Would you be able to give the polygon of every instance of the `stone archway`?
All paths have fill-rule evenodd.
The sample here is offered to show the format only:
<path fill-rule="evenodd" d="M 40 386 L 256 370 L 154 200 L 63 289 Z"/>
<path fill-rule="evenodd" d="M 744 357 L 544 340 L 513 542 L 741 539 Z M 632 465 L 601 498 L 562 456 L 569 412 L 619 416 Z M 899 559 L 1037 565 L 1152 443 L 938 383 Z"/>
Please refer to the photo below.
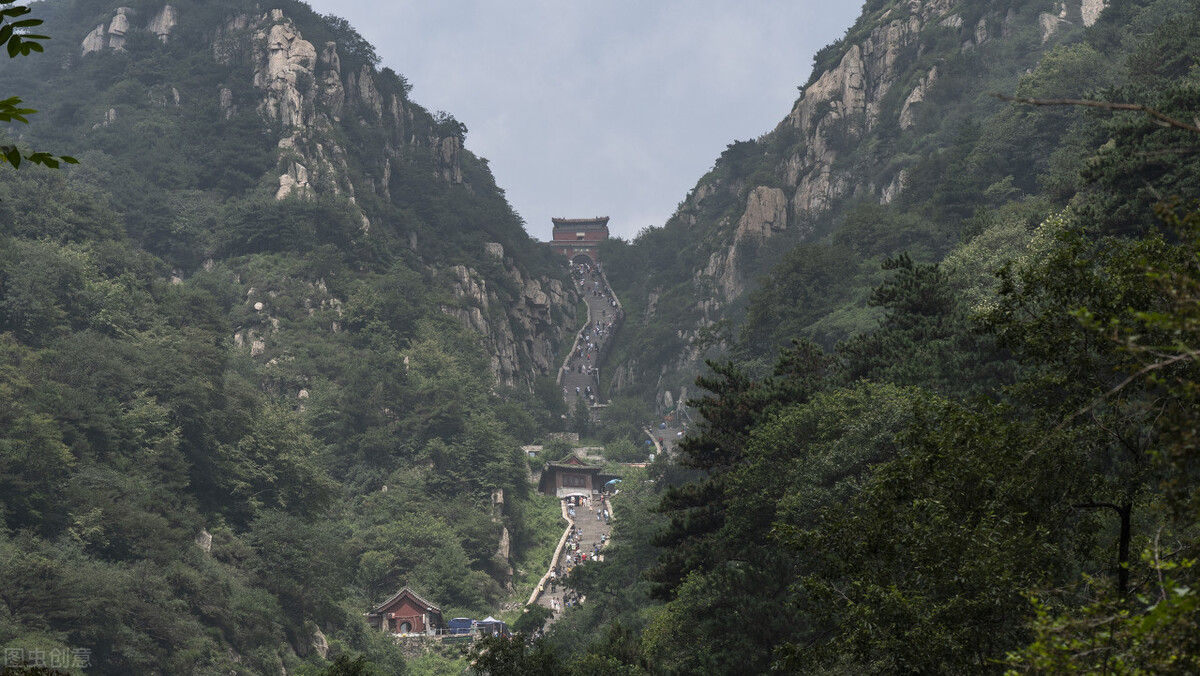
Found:
<path fill-rule="evenodd" d="M 594 265 L 597 263 L 590 254 L 581 252 L 575 255 L 571 260 L 571 264 L 574 265 L 585 264 Z"/>

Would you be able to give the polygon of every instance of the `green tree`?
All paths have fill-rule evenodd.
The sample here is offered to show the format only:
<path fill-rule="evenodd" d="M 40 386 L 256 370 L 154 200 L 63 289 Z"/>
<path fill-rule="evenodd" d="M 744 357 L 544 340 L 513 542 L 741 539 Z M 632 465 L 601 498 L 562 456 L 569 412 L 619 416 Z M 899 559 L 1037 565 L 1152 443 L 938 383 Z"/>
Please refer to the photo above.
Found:
<path fill-rule="evenodd" d="M 846 383 L 864 379 L 918 387 L 946 396 L 964 397 L 993 390 L 1012 376 L 1013 369 L 989 336 L 981 336 L 971 322 L 968 309 L 954 290 L 946 273 L 936 264 L 915 263 L 906 253 L 883 262 L 883 269 L 896 271 L 895 276 L 875 289 L 869 302 L 886 310 L 879 328 L 870 333 L 858 336 L 838 346 L 838 353 L 843 362 L 840 376 Z"/>
<path fill-rule="evenodd" d="M 998 670 L 993 661 L 1028 638 L 1029 611 L 1024 591 L 1063 582 L 1074 569 L 1072 532 L 1091 515 L 1076 512 L 1069 497 L 1086 481 L 1085 457 L 1069 432 L 1048 435 L 1042 425 L 1011 422 L 1004 407 L 989 406 L 979 411 L 917 399 L 913 404 L 915 423 L 897 437 L 896 458 L 876 466 L 856 492 L 820 507 L 815 521 L 784 526 L 783 533 L 805 560 L 806 571 L 799 579 L 803 609 L 820 623 L 819 641 L 795 644 L 783 654 L 786 668 L 803 670 L 848 661 L 867 673 L 981 673 Z"/>
<path fill-rule="evenodd" d="M 656 582 L 655 597 L 670 599 L 679 585 L 693 572 L 723 565 L 722 553 L 713 540 L 724 524 L 728 515 L 728 495 L 725 487 L 730 473 L 740 465 L 753 428 L 783 406 L 804 402 L 821 387 L 829 364 L 828 357 L 812 344 L 798 344 L 780 356 L 773 376 L 761 381 L 754 380 L 731 364 L 709 364 L 715 375 L 697 378 L 697 383 L 711 394 L 690 402 L 704 418 L 697 429 L 679 445 L 681 465 L 703 473 L 699 479 L 665 490 L 659 510 L 671 514 L 671 525 L 654 541 L 662 550 L 658 563 L 648 574 Z"/>
<path fill-rule="evenodd" d="M 74 458 L 62 439 L 60 428 L 52 418 L 32 407 L 34 389 L 25 372 L 37 359 L 34 352 L 17 344 L 11 334 L 0 334 L 0 495 L 1 515 L 6 526 L 11 529 L 36 528 L 48 531 L 61 524 L 60 501 Z"/>
<path fill-rule="evenodd" d="M 515 632 L 526 635 L 532 635 L 541 630 L 553 613 L 550 609 L 540 605 L 536 605 L 527 606 L 521 616 L 513 623 L 512 627 Z"/>
<path fill-rule="evenodd" d="M 563 667 L 561 661 L 543 640 L 539 639 L 529 645 L 523 635 L 519 634 L 510 637 L 486 637 L 476 642 L 471 651 L 471 667 L 481 676 L 552 676 L 563 673 Z"/>
<path fill-rule="evenodd" d="M 893 459 L 898 448 L 894 438 L 912 420 L 912 399 L 920 393 L 887 385 L 862 384 L 854 389 L 817 393 L 807 401 L 786 406 L 754 427 L 741 464 L 727 476 L 724 501 L 726 516 L 721 529 L 706 541 L 720 563 L 689 574 L 661 615 L 656 615 L 645 632 L 645 652 L 651 663 L 672 672 L 743 670 L 758 673 L 770 670 L 776 648 L 787 643 L 813 644 L 827 628 L 809 606 L 809 600 L 796 581 L 812 570 L 812 554 L 792 550 L 776 532 L 820 526 L 824 510 L 854 499 L 875 468 Z"/>
<path fill-rule="evenodd" d="M 1148 390 L 1157 394 L 1155 398 L 1136 397 L 1155 414 L 1151 432 L 1158 440 L 1150 458 L 1167 508 L 1167 519 L 1143 547 L 1140 564 L 1127 563 L 1125 574 L 1131 576 L 1132 599 L 1121 588 L 1102 587 L 1081 607 L 1070 607 L 1046 597 L 1036 600 L 1035 639 L 1027 646 L 1008 655 L 1014 673 L 1147 673 L 1184 674 L 1197 670 L 1200 649 L 1195 628 L 1200 618 L 1199 579 L 1194 557 L 1198 546 L 1194 525 L 1200 502 L 1200 457 L 1197 453 L 1196 402 L 1200 400 L 1197 376 L 1197 347 L 1200 343 L 1200 268 L 1196 267 L 1200 248 L 1200 215 L 1168 204 L 1158 210 L 1177 240 L 1175 255 L 1138 257 L 1145 287 L 1167 302 L 1115 316 L 1081 307 L 1076 314 L 1096 339 L 1125 351 L 1132 359 L 1120 367 L 1127 377 L 1105 393 L 1103 406 L 1129 399 L 1128 390 Z"/>
<path fill-rule="evenodd" d="M 321 672 L 319 676 L 375 676 L 382 673 L 362 655 L 352 658 L 347 655 L 341 655 L 326 669 Z"/>
<path fill-rule="evenodd" d="M 840 243 L 836 246 L 818 245 L 802 245 L 792 248 L 772 271 L 759 280 L 759 288 L 752 292 L 745 322 L 739 334 L 735 351 L 743 358 L 773 359 L 779 350 L 789 346 L 791 340 L 812 335 L 812 325 L 846 300 L 851 288 L 846 282 L 846 271 L 857 269 L 858 261 L 851 251 Z"/>
<path fill-rule="evenodd" d="M 616 462 L 632 463 L 645 461 L 647 456 L 646 450 L 626 439 L 621 439 L 616 441 L 610 442 L 605 444 L 603 452 L 605 459 Z"/>
<path fill-rule="evenodd" d="M 30 28 L 38 27 L 44 22 L 39 19 L 19 18 L 28 15 L 32 11 L 28 6 L 16 5 L 10 0 L 6 2 L 0 2 L 0 45 L 5 47 L 11 59 L 18 55 L 27 56 L 33 52 L 43 52 L 44 48 L 39 41 L 48 40 L 49 36 L 25 32 Z M 75 164 L 79 162 L 72 156 L 57 156 L 44 152 L 23 153 L 15 145 L 3 144 L 0 148 L 0 162 L 8 163 L 15 169 L 19 167 L 23 159 L 34 164 L 38 164 L 52 168 L 57 168 L 60 162 Z M 16 95 L 0 100 L 0 122 L 16 122 L 28 123 L 27 116 L 36 113 L 36 110 L 21 107 L 23 100 Z"/>
<path fill-rule="evenodd" d="M 228 497 L 242 508 L 238 510 L 231 505 L 231 514 L 240 511 L 249 514 L 268 508 L 276 508 L 307 516 L 317 515 L 327 508 L 334 495 L 335 486 L 319 465 L 323 451 L 319 443 L 302 429 L 292 413 L 277 406 L 266 406 L 255 414 L 253 426 L 233 444 L 218 447 L 220 483 L 228 487 Z"/>

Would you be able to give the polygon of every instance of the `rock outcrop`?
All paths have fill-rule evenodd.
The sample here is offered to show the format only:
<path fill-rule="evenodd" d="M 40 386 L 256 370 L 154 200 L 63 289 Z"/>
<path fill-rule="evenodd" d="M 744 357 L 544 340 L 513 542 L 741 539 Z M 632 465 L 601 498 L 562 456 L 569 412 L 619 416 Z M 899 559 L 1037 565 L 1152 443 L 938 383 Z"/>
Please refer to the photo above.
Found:
<path fill-rule="evenodd" d="M 147 30 L 157 36 L 160 41 L 164 43 L 168 42 L 171 33 L 177 24 L 177 12 L 176 8 L 170 5 L 165 5 L 151 19 L 147 26 Z"/>
<path fill-rule="evenodd" d="M 1108 4 L 1108 0 L 1058 0 L 1055 4 L 1055 13 L 1044 12 L 1039 15 L 1038 19 L 1043 44 L 1047 43 L 1063 27 L 1077 22 L 1086 27 L 1094 25 Z"/>
<path fill-rule="evenodd" d="M 913 106 L 924 101 L 928 89 L 936 82 L 938 75 L 938 70 L 935 65 L 920 81 L 905 100 L 900 113 L 899 122 L 901 129 L 907 129 L 914 125 L 913 112 Z"/>
<path fill-rule="evenodd" d="M 515 266 L 510 258 L 503 258 L 503 267 L 519 292 L 517 297 L 503 296 L 473 269 L 462 265 L 454 266 L 445 271 L 451 291 L 459 302 L 453 305 L 443 305 L 441 310 L 484 337 L 491 359 L 491 367 L 499 383 L 508 386 L 531 382 L 532 377 L 554 373 L 558 366 L 554 349 L 572 332 L 575 325 L 575 308 L 580 299 L 574 288 L 556 279 L 539 279 L 531 277 Z"/>
<path fill-rule="evenodd" d="M 1058 31 L 1062 25 L 1069 23 L 1065 17 L 1065 8 L 1061 15 L 1057 15 L 1049 13 L 1041 13 L 1039 16 L 1039 26 L 1041 33 L 1041 40 L 1043 44 L 1049 41 Z"/>
<path fill-rule="evenodd" d="M 1095 24 L 1103 11 L 1107 6 L 1107 0 L 1082 0 L 1081 13 L 1081 19 L 1084 26 L 1089 27 Z"/>
<path fill-rule="evenodd" d="M 253 64 L 253 82 L 261 96 L 252 103 L 263 117 L 285 130 L 279 141 L 280 157 L 276 198 L 281 199 L 298 194 L 307 197 L 328 193 L 356 198 L 356 186 L 351 182 L 345 153 L 330 133 L 351 107 L 361 115 L 356 122 L 364 126 L 381 126 L 385 132 L 384 161 L 377 174 L 368 176 L 369 187 L 388 200 L 392 158 L 423 147 L 433 161 L 436 175 L 449 184 L 463 184 L 461 137 L 439 136 L 431 131 L 419 134 L 413 112 L 400 96 L 382 93 L 373 67 L 367 64 L 343 74 L 343 60 L 336 42 L 324 42 L 319 49 L 304 38 L 292 20 L 276 8 L 255 19 L 244 15 L 233 17 L 215 31 L 213 57 L 227 64 L 247 53 Z M 228 118 L 237 112 L 239 103 L 227 88 L 219 92 L 221 110 Z M 364 231 L 370 224 L 363 215 Z"/>
<path fill-rule="evenodd" d="M 253 88 L 248 91 L 224 83 L 203 93 L 183 92 L 168 85 L 151 92 L 152 102 L 162 105 L 191 100 L 185 95 L 212 96 L 225 120 L 254 110 L 276 135 L 276 165 L 270 176 L 275 200 L 342 197 L 358 212 L 361 237 L 371 236 L 371 221 L 358 205 L 360 191 L 367 190 L 390 203 L 393 174 L 402 166 L 404 171 L 429 171 L 448 186 L 463 185 L 465 151 L 461 131 L 407 101 L 403 81 L 343 52 L 335 40 L 315 44 L 304 37 L 296 22 L 279 8 L 231 16 L 210 29 L 212 59 L 224 65 L 250 66 Z M 484 337 L 498 381 L 508 385 L 532 383 L 534 377 L 556 371 L 555 349 L 573 326 L 577 295 L 571 286 L 553 278 L 533 278 L 506 257 L 503 244 L 492 242 L 485 249 L 486 256 L 500 261 L 509 281 L 489 283 L 473 269 L 460 266 L 440 270 L 451 277 L 456 301 L 442 309 Z M 82 39 L 81 53 L 123 49 L 132 31 L 144 31 L 165 44 L 186 17 L 173 5 L 165 4 L 156 9 L 120 7 Z M 272 359 L 278 319 L 264 318 L 261 325 L 244 327 L 234 334 L 234 344 L 256 358 Z M 370 160 L 351 169 L 351 158 L 342 144 L 344 124 L 368 129 L 380 143 L 372 148 Z M 112 109 L 95 125 L 98 129 L 117 120 L 117 110 Z M 330 331 L 341 331 L 341 317 L 329 317 Z M 421 256 L 415 233 L 408 233 L 413 251 Z"/>
<path fill-rule="evenodd" d="M 289 165 L 288 171 L 279 177 L 279 187 L 275 196 L 275 200 L 281 200 L 293 195 L 303 198 L 311 198 L 312 190 L 308 180 L 308 173 L 305 166 L 293 160 Z"/>
<path fill-rule="evenodd" d="M 264 92 L 265 96 L 259 107 L 259 112 L 272 121 L 277 121 L 285 127 L 303 126 L 307 123 L 306 112 L 311 114 L 311 105 L 307 112 L 301 87 L 308 88 L 312 85 L 317 58 L 316 50 L 312 44 L 300 36 L 289 20 L 285 20 L 281 10 L 272 10 L 269 16 L 271 21 L 281 22 L 262 28 L 255 37 L 255 46 L 262 50 L 256 56 L 256 69 L 254 75 L 254 85 Z"/>
<path fill-rule="evenodd" d="M 206 554 L 210 554 L 212 548 L 213 536 L 204 528 L 201 529 L 194 539 L 197 546 L 201 548 Z"/>
<path fill-rule="evenodd" d="M 847 195 L 853 183 L 852 177 L 839 174 L 834 168 L 840 149 L 833 141 L 836 137 L 843 144 L 859 137 L 878 123 L 883 99 L 901 77 L 897 62 L 903 52 L 917 41 L 927 26 L 936 25 L 946 30 L 962 30 L 961 16 L 945 14 L 957 4 L 957 0 L 934 0 L 921 3 L 910 3 L 911 13 L 875 27 L 861 42 L 849 46 L 838 66 L 824 73 L 803 90 L 792 111 L 776 129 L 776 133 L 786 128 L 796 129 L 805 141 L 803 153 L 794 154 L 786 162 L 784 184 L 792 189 L 791 216 L 801 220 L 811 213 L 827 209 L 835 200 Z M 936 68 L 927 74 L 908 97 L 909 101 L 901 111 L 901 127 L 912 126 L 912 105 L 922 100 L 937 76 Z M 971 37 L 977 43 L 989 39 L 985 24 L 972 27 Z"/>
<path fill-rule="evenodd" d="M 728 246 L 715 248 L 706 266 L 697 275 L 696 284 L 712 284 L 720 300 L 727 303 L 745 291 L 745 271 L 739 260 L 772 236 L 790 228 L 805 228 L 814 215 L 828 209 L 839 199 L 848 195 L 858 181 L 850 168 L 838 168 L 838 159 L 847 146 L 879 124 L 884 98 L 901 78 L 900 56 L 917 42 L 927 26 L 937 26 L 945 30 L 962 30 L 962 19 L 956 14 L 948 14 L 959 0 L 931 0 L 909 3 L 909 10 L 872 29 L 864 39 L 848 46 L 837 66 L 822 73 L 804 90 L 786 118 L 762 142 L 790 131 L 804 139 L 776 170 L 782 181 L 779 187 L 701 184 L 683 204 L 678 214 L 685 219 L 704 211 L 704 201 L 717 192 L 735 190 L 745 202 L 745 209 L 728 237 Z M 905 130 L 913 125 L 913 111 L 937 81 L 938 71 L 934 66 L 919 80 L 908 95 L 899 116 L 899 126 Z M 901 186 L 895 177 L 875 193 L 881 202 L 894 199 Z M 971 39 L 979 43 L 988 39 L 987 25 L 972 27 Z"/>
<path fill-rule="evenodd" d="M 705 201 L 718 192 L 733 192 L 746 206 L 734 229 L 726 229 L 728 246 L 718 247 L 697 279 L 709 278 L 725 302 L 741 294 L 745 285 L 738 261 L 747 246 L 759 246 L 763 240 L 791 228 L 801 228 L 839 201 L 853 194 L 888 204 L 899 196 L 907 167 L 897 166 L 894 173 L 864 186 L 857 168 L 838 160 L 881 123 L 882 115 L 896 115 L 894 107 L 885 113 L 884 105 L 893 89 L 907 79 L 910 88 L 892 123 L 904 131 L 912 130 L 917 122 L 916 112 L 938 83 L 940 72 L 937 64 L 922 70 L 919 76 L 910 72 L 912 55 L 923 51 L 922 40 L 933 32 L 957 32 L 965 49 L 973 49 L 1012 33 L 1017 16 L 1013 10 L 988 14 L 967 26 L 957 8 L 960 0 L 913 0 L 883 13 L 880 23 L 846 46 L 836 66 L 821 73 L 805 88 L 784 120 L 759 142 L 767 145 L 790 132 L 802 139 L 776 168 L 779 184 L 768 187 L 718 181 L 701 182 L 676 213 L 681 221 L 693 226 L 705 208 Z M 1061 25 L 1078 21 L 1087 27 L 1095 23 L 1106 5 L 1105 0 L 1070 0 L 1056 3 L 1056 14 L 1042 14 L 1038 20 L 1045 41 L 1050 39 Z M 764 195 L 772 195 L 770 227 L 763 227 Z M 785 204 L 782 217 L 777 209 Z"/>
<path fill-rule="evenodd" d="M 719 249 L 711 255 L 708 264 L 700 275 L 704 278 L 716 280 L 716 289 L 721 300 L 727 302 L 743 293 L 745 276 L 738 265 L 747 248 L 757 247 L 773 235 L 786 229 L 788 224 L 788 201 L 784 191 L 778 188 L 759 186 L 750 191 L 746 208 L 733 234 L 733 245 L 726 249 Z"/>
<path fill-rule="evenodd" d="M 313 632 L 311 639 L 311 645 L 314 650 L 322 659 L 326 659 L 329 651 L 329 643 L 327 638 L 323 632 L 317 627 Z"/>
<path fill-rule="evenodd" d="M 678 374 L 696 371 L 698 361 L 708 355 L 691 340 L 712 323 L 727 319 L 728 308 L 738 307 L 776 238 L 787 232 L 787 247 L 810 236 L 815 226 L 832 209 L 850 199 L 892 203 L 901 197 L 919 155 L 871 150 L 873 143 L 886 150 L 895 136 L 923 134 L 930 127 L 921 107 L 940 93 L 954 59 L 982 59 L 1005 40 L 1040 30 L 1044 44 L 1059 38 L 1067 28 L 1095 25 L 1107 4 L 1106 0 L 1055 0 L 1045 13 L 1021 3 L 994 3 L 980 15 L 978 6 L 964 7 L 962 0 L 908 0 L 889 4 L 853 27 L 828 68 L 815 72 L 788 113 L 774 130 L 751 142 L 739 142 L 686 197 L 667 226 L 685 228 L 704 241 L 707 258 L 694 261 L 691 296 L 699 299 L 688 315 L 690 325 L 680 328 L 670 365 L 657 364 L 651 373 L 630 358 L 612 367 L 612 391 L 657 382 L 657 388 L 676 375 L 681 383 L 692 378 Z M 651 313 L 658 290 L 648 284 L 643 306 Z"/>
<path fill-rule="evenodd" d="M 103 50 L 123 51 L 129 34 L 134 29 L 133 22 L 135 11 L 129 7 L 117 7 L 110 21 L 98 25 L 84 37 L 81 43 L 81 55 L 85 55 Z M 176 8 L 168 4 L 160 8 L 143 28 L 153 34 L 162 42 L 166 43 L 178 22 Z"/>
<path fill-rule="evenodd" d="M 389 201 L 393 162 L 416 151 L 428 153 L 436 177 L 451 185 L 463 184 L 462 139 L 456 135 L 441 136 L 432 120 L 422 128 L 411 106 L 401 96 L 385 93 L 372 66 L 365 65 L 343 72 L 346 61 L 335 41 L 313 46 L 283 11 L 275 9 L 256 18 L 242 15 L 229 19 L 214 32 L 213 58 L 226 64 L 243 57 L 251 59 L 257 101 L 238 101 L 228 87 L 218 91 L 220 107 L 226 118 L 235 115 L 240 105 L 253 109 L 283 132 L 277 143 L 279 154 L 275 199 L 311 199 L 321 195 L 341 195 L 356 205 L 357 190 L 364 186 Z M 572 326 L 576 293 L 557 279 L 533 279 L 504 256 L 504 246 L 493 242 L 484 249 L 487 255 L 500 261 L 519 293 L 515 298 L 464 265 L 443 269 L 457 302 L 444 305 L 441 309 L 484 337 L 498 382 L 508 385 L 529 384 L 535 376 L 555 372 L 554 350 Z M 347 155 L 332 132 L 340 123 L 381 128 L 385 142 L 382 163 L 355 186 L 351 179 Z M 267 354 L 261 334 L 249 333 L 234 338 L 250 345 L 252 356 Z M 369 235 L 370 223 L 360 211 L 363 235 Z M 357 119 L 346 119 L 350 110 Z"/>
<path fill-rule="evenodd" d="M 120 51 L 124 50 L 126 35 L 130 28 L 130 20 L 133 10 L 128 7 L 119 7 L 114 10 L 114 15 L 107 24 L 100 24 L 87 35 L 82 42 L 81 47 L 82 55 L 105 49 Z"/>

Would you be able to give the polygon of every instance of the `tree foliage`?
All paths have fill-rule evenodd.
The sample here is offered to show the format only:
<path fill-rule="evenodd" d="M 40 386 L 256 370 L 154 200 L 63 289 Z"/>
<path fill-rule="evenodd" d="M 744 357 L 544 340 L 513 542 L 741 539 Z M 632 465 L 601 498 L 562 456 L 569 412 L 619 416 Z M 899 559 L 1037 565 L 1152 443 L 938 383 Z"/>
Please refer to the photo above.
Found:
<path fill-rule="evenodd" d="M 260 114 L 248 49 L 221 64 L 213 59 L 213 31 L 247 9 L 238 3 L 180 1 L 169 41 L 141 29 L 156 7 L 135 3 L 125 47 L 82 54 L 70 41 L 46 43 L 44 59 L 5 59 L 5 83 L 44 106 L 37 117 L 16 97 L 0 105 L 0 122 L 24 122 L 20 145 L 77 147 L 80 165 L 48 172 L 61 158 L 3 148 L 5 160 L 22 168 L 0 175 L 0 588 L 0 647 L 13 650 L 89 650 L 95 673 L 356 673 L 401 673 L 406 663 L 397 646 L 366 627 L 361 614 L 408 583 L 455 614 L 486 616 L 513 592 L 514 570 L 545 565 L 527 559 L 555 535 L 539 532 L 543 503 L 533 500 L 520 447 L 561 426 L 558 388 L 527 392 L 536 375 L 530 363 L 509 388 L 498 385 L 485 337 L 446 313 L 466 303 L 443 284 L 461 264 L 493 293 L 487 321 L 519 343 L 529 337 L 506 310 L 524 297 L 524 279 L 567 281 L 554 256 L 531 240 L 480 160 L 461 150 L 465 187 L 436 177 L 426 141 L 440 123 L 461 138 L 466 129 L 405 100 L 411 126 L 400 140 L 382 123 L 333 124 L 305 153 L 336 158 L 324 175 L 313 166 L 314 195 L 277 200 L 278 170 L 296 156 L 279 148 L 280 130 Z M 344 74 L 372 78 L 381 96 L 407 98 L 408 83 L 393 71 L 376 72 L 377 54 L 344 20 L 325 20 L 301 2 L 284 2 L 284 12 L 309 41 L 336 40 Z M 0 41 L 17 55 L 43 51 L 27 7 L 0 2 Z M 97 25 L 94 3 L 36 5 L 52 35 L 82 36 Z M 501 242 L 507 258 L 499 262 L 484 253 L 484 242 Z M 312 648 L 318 630 L 327 637 L 328 660 Z M 370 182 L 386 160 L 392 181 Z M 222 109 L 216 94 L 225 88 L 235 103 Z"/>
<path fill-rule="evenodd" d="M 23 18 L 33 11 L 29 6 L 17 5 L 11 0 L 0 4 L 0 46 L 4 46 L 10 58 L 29 55 L 33 52 L 45 52 L 41 41 L 48 40 L 49 36 L 32 33 L 27 30 L 42 25 L 43 19 Z M 77 164 L 78 160 L 70 156 L 57 156 L 44 152 L 32 152 L 25 154 L 14 145 L 0 145 L 0 161 L 9 164 L 16 170 L 23 161 L 58 169 L 60 162 Z M 24 101 L 18 96 L 11 96 L 0 101 L 0 122 L 15 122 L 28 123 L 27 115 L 35 114 L 37 110 L 21 107 Z"/>

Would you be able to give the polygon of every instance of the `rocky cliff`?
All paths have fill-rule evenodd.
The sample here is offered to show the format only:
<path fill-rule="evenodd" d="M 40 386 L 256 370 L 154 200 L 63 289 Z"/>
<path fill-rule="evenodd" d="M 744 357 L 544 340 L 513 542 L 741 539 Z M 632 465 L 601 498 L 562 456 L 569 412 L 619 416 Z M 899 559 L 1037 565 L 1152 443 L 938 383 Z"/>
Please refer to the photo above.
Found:
<path fill-rule="evenodd" d="M 1104 0 L 1071 0 L 1036 3 L 909 0 L 908 2 L 867 2 L 863 15 L 841 40 L 822 51 L 810 80 L 778 126 L 752 142 L 735 142 L 689 193 L 664 228 L 665 235 L 697 242 L 687 268 L 690 290 L 675 292 L 689 304 L 683 326 L 678 326 L 671 359 L 651 366 L 630 356 L 618 369 L 613 385 L 626 388 L 667 387 L 687 382 L 701 369 L 697 362 L 712 346 L 698 346 L 696 337 L 721 320 L 735 321 L 766 261 L 779 259 L 769 253 L 825 236 L 835 227 L 846 203 L 868 201 L 887 205 L 902 198 L 911 168 L 937 150 L 951 133 L 925 109 L 931 98 L 972 109 L 980 117 L 993 114 L 1001 105 L 981 92 L 984 81 L 963 80 L 964 64 L 984 63 L 992 84 L 998 82 L 1011 91 L 1019 74 L 1036 65 L 1038 56 L 1069 34 L 1095 24 L 1106 6 Z M 672 281 L 642 280 L 624 289 L 626 297 L 641 285 L 639 306 L 653 307 L 651 298 L 666 294 Z M 1020 59 L 1011 58 L 1013 52 L 1026 52 Z"/>
<path fill-rule="evenodd" d="M 555 278 L 535 278 L 516 267 L 511 258 L 506 257 L 500 244 L 490 243 L 487 254 L 502 262 L 504 272 L 512 283 L 515 294 L 509 293 L 502 299 L 496 283 L 491 284 L 475 269 L 461 265 L 453 266 L 443 273 L 460 304 L 443 306 L 441 310 L 486 337 L 493 370 L 501 384 L 510 386 L 529 380 L 529 374 L 546 375 L 557 370 L 555 348 L 561 345 L 576 324 L 575 308 L 581 297 L 572 285 Z"/>
<path fill-rule="evenodd" d="M 944 41 L 948 35 L 958 42 L 960 55 L 996 39 L 1003 39 L 1015 32 L 1020 17 L 1014 9 L 987 12 L 971 25 L 964 23 L 960 0 L 912 0 L 883 11 L 874 21 L 874 26 L 848 45 L 836 66 L 823 72 L 801 92 L 790 113 L 759 143 L 770 144 L 791 131 L 798 132 L 800 143 L 773 168 L 774 186 L 736 185 L 737 199 L 745 201 L 745 209 L 728 239 L 729 249 L 713 253 L 702 274 L 715 280 L 722 300 L 728 302 L 745 292 L 746 275 L 737 265 L 746 245 L 758 245 L 773 234 L 792 228 L 810 229 L 814 220 L 842 199 L 852 195 L 891 203 L 904 188 L 905 166 L 892 166 L 887 173 L 864 178 L 860 167 L 842 161 L 881 124 L 881 115 L 889 115 L 887 122 L 907 131 L 914 126 L 914 113 L 938 83 L 938 63 L 923 69 L 920 56 L 928 49 L 923 42 Z M 1055 11 L 1035 15 L 1044 44 L 1064 25 L 1093 25 L 1106 4 L 1101 0 L 1055 1 Z M 687 200 L 680 213 L 701 212 L 704 199 Z M 703 181 L 692 194 L 705 197 L 722 186 L 714 185 L 705 190 Z"/>
<path fill-rule="evenodd" d="M 417 171 L 440 183 L 440 188 L 472 195 L 493 191 L 489 173 L 476 171 L 474 185 L 464 169 L 464 126 L 437 118 L 407 98 L 408 86 L 390 70 L 379 71 L 369 58 L 347 59 L 347 47 L 334 40 L 309 41 L 295 19 L 279 8 L 260 12 L 234 14 L 208 27 L 192 28 L 207 37 L 212 61 L 239 73 L 249 68 L 251 83 L 231 80 L 207 92 L 185 92 L 183 105 L 216 105 L 224 119 L 232 119 L 242 111 L 255 111 L 270 131 L 274 147 L 274 170 L 258 182 L 277 201 L 339 199 L 350 203 L 360 226 L 356 237 L 369 240 L 375 220 L 396 218 L 395 210 L 413 207 L 397 175 Z M 555 371 L 554 351 L 574 325 L 576 293 L 562 278 L 531 273 L 523 261 L 505 254 L 505 241 L 493 242 L 467 250 L 468 256 L 499 262 L 492 273 L 501 275 L 503 280 L 487 279 L 478 267 L 452 263 L 442 250 L 440 238 L 408 233 L 409 249 L 423 262 L 432 277 L 444 280 L 454 299 L 441 309 L 482 335 L 491 354 L 493 370 L 499 382 L 506 385 L 529 384 L 534 377 Z M 163 5 L 147 16 L 127 7 L 117 7 L 80 41 L 78 53 L 85 59 L 102 52 L 124 52 L 131 35 L 151 35 L 166 44 L 179 22 L 191 19 L 173 5 Z M 508 245 L 528 250 L 527 237 L 517 228 L 507 229 Z M 270 337 L 261 336 L 243 343 L 256 357 L 267 352 L 261 343 Z M 347 126 L 359 137 L 370 135 L 372 143 L 347 146 Z M 365 192 L 377 206 L 373 211 L 360 205 Z M 113 108 L 99 124 L 109 124 L 119 114 Z M 497 229 L 493 224 L 477 223 L 479 230 Z M 211 101 L 187 101 L 188 93 Z M 181 93 L 173 88 L 177 105 Z"/>

